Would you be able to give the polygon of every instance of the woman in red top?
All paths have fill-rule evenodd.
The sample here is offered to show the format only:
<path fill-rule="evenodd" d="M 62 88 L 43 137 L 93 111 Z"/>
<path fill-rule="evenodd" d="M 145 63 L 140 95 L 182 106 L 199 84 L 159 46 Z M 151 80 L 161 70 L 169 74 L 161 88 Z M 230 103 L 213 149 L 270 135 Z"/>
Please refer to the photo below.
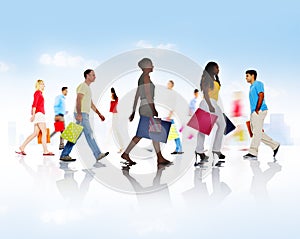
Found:
<path fill-rule="evenodd" d="M 42 135 L 42 139 L 43 153 L 44 156 L 54 156 L 54 154 L 53 153 L 48 151 L 46 141 L 46 122 L 45 118 L 44 101 L 43 93 L 45 85 L 44 84 L 43 80 L 37 80 L 36 84 L 35 85 L 36 90 L 34 94 L 34 100 L 32 106 L 31 115 L 30 121 L 34 123 L 34 131 L 31 135 L 27 137 L 23 144 L 19 147 L 20 151 L 15 153 L 17 153 L 22 155 L 26 155 L 25 150 L 24 152 L 26 145 L 30 142 L 36 137 L 37 137 L 40 131 L 41 131 Z"/>
<path fill-rule="evenodd" d="M 118 118 L 117 106 L 118 104 L 118 97 L 116 93 L 114 88 L 111 88 L 111 98 L 110 107 L 110 111 L 113 115 L 112 121 L 113 135 L 116 140 L 118 145 L 119 145 L 119 149 L 118 153 L 120 153 L 123 151 L 124 147 L 124 145 L 119 131 Z"/>

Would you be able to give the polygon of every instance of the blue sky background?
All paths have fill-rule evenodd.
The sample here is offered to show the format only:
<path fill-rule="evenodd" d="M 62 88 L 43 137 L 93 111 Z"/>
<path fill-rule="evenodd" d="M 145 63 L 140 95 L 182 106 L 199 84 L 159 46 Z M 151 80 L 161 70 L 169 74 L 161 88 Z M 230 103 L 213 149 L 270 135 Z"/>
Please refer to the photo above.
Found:
<path fill-rule="evenodd" d="M 15 108 L 22 102 L 22 108 L 30 109 L 32 98 L 33 85 L 37 78 L 44 78 L 52 99 L 63 83 L 71 86 L 71 93 L 82 79 L 83 64 L 94 66 L 120 53 L 141 47 L 150 46 L 156 47 L 160 46 L 178 51 L 190 57 L 204 67 L 208 61 L 213 60 L 219 63 L 221 70 L 220 76 L 224 86 L 240 81 L 246 92 L 249 86 L 245 84 L 244 75 L 245 69 L 254 68 L 258 70 L 260 80 L 264 81 L 274 94 L 269 94 L 268 104 L 276 113 L 289 109 L 289 113 L 294 113 L 298 100 L 299 82 L 298 71 L 300 64 L 299 52 L 300 30 L 300 4 L 297 0 L 277 1 L 186 1 L 182 2 L 166 1 L 86 1 L 78 3 L 71 1 L 54 1 L 49 2 L 31 1 L 20 2 L 16 1 L 1 1 L 0 28 L 0 65 L 1 93 L 10 103 L 5 102 L 4 109 L 10 113 L 16 112 Z M 63 52 L 63 57 L 75 59 L 76 63 L 62 66 L 53 62 L 43 63 L 40 58 L 45 54 L 49 57 L 54 57 L 58 52 Z M 11 97 L 12 91 L 23 98 Z"/>

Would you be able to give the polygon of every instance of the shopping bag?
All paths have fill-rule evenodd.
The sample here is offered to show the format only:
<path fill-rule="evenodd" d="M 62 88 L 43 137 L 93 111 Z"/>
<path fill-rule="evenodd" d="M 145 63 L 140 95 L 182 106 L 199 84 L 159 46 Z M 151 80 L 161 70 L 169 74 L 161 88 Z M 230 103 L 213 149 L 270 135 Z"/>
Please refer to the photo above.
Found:
<path fill-rule="evenodd" d="M 159 118 L 154 118 L 150 117 L 149 122 L 149 133 L 161 133 L 162 127 L 161 123 L 161 119 Z"/>
<path fill-rule="evenodd" d="M 190 127 L 195 129 L 204 134 L 209 135 L 218 117 L 218 116 L 205 111 L 199 108 L 198 108 L 187 124 Z"/>
<path fill-rule="evenodd" d="M 61 135 L 62 138 L 75 144 L 83 130 L 83 126 L 80 125 L 73 122 L 70 122 Z"/>
<path fill-rule="evenodd" d="M 177 130 L 176 125 L 172 122 L 168 138 L 168 140 L 173 140 L 179 138 L 180 136 Z"/>
<path fill-rule="evenodd" d="M 166 143 L 169 133 L 171 125 L 171 122 L 169 121 L 161 120 L 161 132 L 149 132 L 150 118 L 151 117 L 142 116 L 141 114 L 138 127 L 136 134 L 136 136 L 153 140 L 153 141 Z"/>
<path fill-rule="evenodd" d="M 50 130 L 48 127 L 46 130 L 46 143 L 50 143 Z M 42 144 L 42 133 L 43 132 L 39 131 L 38 138 L 38 144 Z"/>
<path fill-rule="evenodd" d="M 56 132 L 60 132 L 64 131 L 65 127 L 64 121 L 56 121 L 54 124 L 55 133 Z"/>
<path fill-rule="evenodd" d="M 224 135 L 226 135 L 233 131 L 233 129 L 234 131 L 236 127 L 224 113 L 223 113 L 226 124 L 225 130 L 224 131 Z"/>

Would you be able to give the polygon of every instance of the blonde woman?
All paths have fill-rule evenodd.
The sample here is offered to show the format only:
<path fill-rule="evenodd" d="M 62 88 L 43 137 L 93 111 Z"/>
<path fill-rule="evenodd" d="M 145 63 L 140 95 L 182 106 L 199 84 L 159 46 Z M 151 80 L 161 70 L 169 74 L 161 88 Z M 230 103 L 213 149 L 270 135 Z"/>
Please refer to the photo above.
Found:
<path fill-rule="evenodd" d="M 19 147 L 20 152 L 15 152 L 21 155 L 26 155 L 25 150 L 25 148 L 34 138 L 38 136 L 38 135 L 41 130 L 42 135 L 42 139 L 43 153 L 44 156 L 54 156 L 54 154 L 53 153 L 48 151 L 46 141 L 46 122 L 45 118 L 44 101 L 43 93 L 45 86 L 43 80 L 37 80 L 35 87 L 36 90 L 34 94 L 34 98 L 32 106 L 31 115 L 30 121 L 34 123 L 34 131 L 31 135 L 27 137 L 23 144 Z"/>

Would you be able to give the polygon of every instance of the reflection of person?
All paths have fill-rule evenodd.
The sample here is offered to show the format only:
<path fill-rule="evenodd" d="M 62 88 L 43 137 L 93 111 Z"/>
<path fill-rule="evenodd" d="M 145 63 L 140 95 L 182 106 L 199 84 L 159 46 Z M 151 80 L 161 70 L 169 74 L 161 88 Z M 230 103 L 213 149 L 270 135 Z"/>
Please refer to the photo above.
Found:
<path fill-rule="evenodd" d="M 59 122 L 59 121 L 64 123 L 64 115 L 66 114 L 65 103 L 65 97 L 66 97 L 68 92 L 68 88 L 66 87 L 62 87 L 62 94 L 58 95 L 55 99 L 54 107 L 55 119 L 54 117 L 55 122 Z M 62 150 L 64 147 L 64 140 L 61 136 L 60 139 L 59 150 Z M 55 131 L 49 136 L 52 137 L 56 134 L 56 131 Z"/>
<path fill-rule="evenodd" d="M 189 108 L 189 116 L 192 116 L 195 112 L 197 108 L 197 102 L 199 95 L 199 91 L 200 90 L 196 89 L 194 91 L 194 98 L 190 101 Z"/>
<path fill-rule="evenodd" d="M 253 174 L 253 175 L 250 192 L 257 198 L 255 199 L 268 199 L 267 184 L 275 175 L 277 173 L 281 171 L 281 166 L 278 164 L 274 162 L 268 162 L 269 168 L 264 171 L 260 168 L 260 162 L 255 160 L 252 161 L 250 161 L 250 166 L 252 170 Z"/>
<path fill-rule="evenodd" d="M 141 205 L 145 205 L 146 208 L 152 211 L 152 207 L 150 206 L 158 206 L 161 208 L 166 208 L 170 207 L 171 203 L 168 185 L 167 183 L 161 183 L 161 179 L 163 171 L 165 170 L 167 166 L 162 164 L 158 164 L 160 165 L 157 165 L 157 171 L 155 176 L 153 180 L 152 186 L 145 187 L 140 184 L 131 174 L 130 176 L 130 166 L 128 165 L 124 167 L 122 167 L 122 172 L 123 174 L 128 180 L 137 194 L 138 196 L 138 201 L 139 201 Z M 155 195 L 152 194 L 155 193 Z"/>
<path fill-rule="evenodd" d="M 117 142 L 119 146 L 119 150 L 118 153 L 121 153 L 123 150 L 124 146 L 123 141 L 121 135 L 119 131 L 118 114 L 117 108 L 118 102 L 118 97 L 116 93 L 114 88 L 111 88 L 111 95 L 110 108 L 110 112 L 111 112 L 113 116 L 112 117 L 112 126 L 114 134 L 116 138 Z"/>
<path fill-rule="evenodd" d="M 231 193 L 230 187 L 224 182 L 220 181 L 220 168 L 212 168 L 212 174 L 211 172 L 212 180 L 212 192 L 210 195 L 208 188 L 206 180 L 205 181 L 203 173 L 206 170 L 199 168 L 195 168 L 194 173 L 194 187 L 182 193 L 188 205 L 192 205 L 193 207 L 202 206 L 204 209 L 208 205 L 212 205 L 220 203 Z"/>
<path fill-rule="evenodd" d="M 216 154 L 219 159 L 223 159 L 226 157 L 220 151 L 221 149 L 223 136 L 226 125 L 222 110 L 217 103 L 219 95 L 221 84 L 218 76 L 219 70 L 219 66 L 214 62 L 209 62 L 206 66 L 202 76 L 200 85 L 202 92 L 203 90 L 204 98 L 200 103 L 199 108 L 204 109 L 202 110 L 208 111 L 217 115 L 218 117 L 216 122 L 217 128 L 214 140 L 213 145 L 212 151 L 214 155 Z M 197 155 L 199 155 L 202 162 L 209 158 L 204 153 L 204 146 L 205 134 L 198 132 L 197 145 L 195 153 L 197 160 Z"/>
<path fill-rule="evenodd" d="M 85 136 L 86 140 L 96 159 L 99 160 L 107 156 L 110 152 L 102 153 L 99 148 L 94 137 L 93 132 L 89 120 L 89 114 L 91 109 L 97 114 L 103 122 L 106 118 L 101 114 L 94 104 L 92 100 L 90 84 L 94 82 L 96 78 L 94 70 L 89 69 L 84 72 L 85 81 L 77 87 L 77 95 L 75 111 L 74 115 L 78 124 L 81 124 L 83 127 L 83 132 Z M 65 161 L 75 161 L 69 155 L 72 149 L 75 144 L 69 141 L 68 141 L 65 146 L 61 154 L 60 160 Z"/>
<path fill-rule="evenodd" d="M 37 80 L 36 84 L 35 85 L 36 90 L 34 94 L 34 98 L 32 106 L 31 115 L 30 121 L 34 123 L 34 132 L 29 136 L 26 139 L 20 147 L 19 146 L 20 151 L 15 153 L 17 153 L 22 155 L 26 155 L 25 151 L 24 151 L 27 144 L 31 142 L 34 138 L 38 136 L 38 135 L 41 130 L 42 135 L 42 139 L 43 153 L 44 156 L 53 156 L 54 154 L 48 150 L 46 140 L 46 133 L 47 135 L 46 126 L 46 122 L 44 104 L 44 100 L 43 93 L 45 86 L 43 80 Z"/>
<path fill-rule="evenodd" d="M 174 110 L 176 103 L 176 97 L 175 93 L 173 89 L 174 85 L 174 81 L 170 80 L 167 85 L 168 93 L 168 105 L 171 106 L 167 120 L 171 121 L 172 123 L 169 134 L 168 139 L 169 140 L 175 140 L 176 148 L 171 154 L 181 154 L 183 153 L 182 149 L 182 145 L 179 133 L 178 132 L 176 127 L 175 122 L 173 118 Z"/>
<path fill-rule="evenodd" d="M 57 187 L 62 196 L 72 204 L 72 206 L 77 206 L 77 205 L 82 203 L 85 197 L 88 192 L 91 181 L 94 179 L 94 175 L 95 173 L 91 170 L 82 170 L 85 172 L 85 176 L 80 185 L 80 187 L 74 177 L 77 171 L 73 170 L 68 167 L 68 163 L 64 162 L 60 162 L 60 167 L 64 172 L 64 178 L 56 182 Z"/>
<path fill-rule="evenodd" d="M 249 159 L 256 159 L 258 154 L 258 148 L 261 141 L 265 144 L 272 148 L 273 152 L 273 157 L 275 157 L 278 151 L 280 144 L 267 135 L 263 130 L 264 120 L 267 114 L 267 110 L 268 110 L 267 106 L 265 102 L 264 91 L 264 86 L 262 82 L 256 80 L 257 76 L 257 72 L 254 70 L 246 70 L 246 81 L 251 84 L 250 89 L 249 96 L 251 113 L 250 118 L 250 124 L 253 135 L 250 146 L 249 153 L 243 156 L 244 158 Z"/>
<path fill-rule="evenodd" d="M 224 182 L 221 182 L 220 177 L 220 169 L 218 168 L 212 168 L 212 178 L 213 192 L 211 195 L 211 199 L 215 202 L 213 203 L 218 203 L 224 200 L 232 191 L 228 185 Z"/>
<path fill-rule="evenodd" d="M 144 58 L 137 64 L 142 70 L 143 72 L 139 79 L 138 84 L 138 88 L 135 95 L 134 103 L 133 107 L 133 111 L 129 118 L 130 122 L 134 119 L 137 102 L 140 97 L 140 101 L 141 99 L 139 110 L 140 117 L 151 117 L 158 116 L 158 113 L 155 107 L 154 98 L 155 86 L 151 80 L 149 75 L 153 70 L 153 66 L 152 61 L 148 58 Z M 130 159 L 129 154 L 135 146 L 141 139 L 142 137 L 134 136 L 125 151 L 121 156 L 128 163 L 132 165 L 137 163 Z M 157 164 L 167 164 L 171 162 L 167 160 L 162 156 L 160 148 L 160 143 L 158 142 L 152 141 L 157 155 Z"/>

